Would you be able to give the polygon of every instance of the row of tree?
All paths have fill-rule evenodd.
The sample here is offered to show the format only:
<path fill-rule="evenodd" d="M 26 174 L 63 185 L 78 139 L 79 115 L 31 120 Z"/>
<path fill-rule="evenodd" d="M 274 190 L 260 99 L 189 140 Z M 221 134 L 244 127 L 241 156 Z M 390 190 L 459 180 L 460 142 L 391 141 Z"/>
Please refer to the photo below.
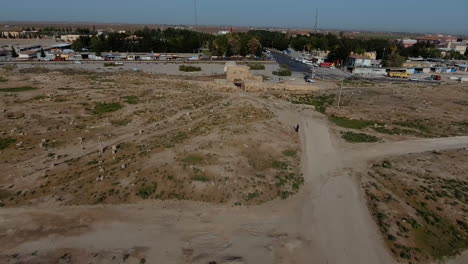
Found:
<path fill-rule="evenodd" d="M 238 33 L 216 36 L 211 34 L 198 32 L 182 29 L 169 28 L 164 30 L 158 29 L 150 29 L 146 27 L 144 29 L 129 33 L 111 33 L 98 35 L 82 36 L 72 43 L 72 49 L 79 51 L 86 49 L 99 53 L 106 51 L 123 52 L 163 52 L 186 53 L 197 52 L 201 50 L 208 51 L 213 55 L 222 56 L 233 56 L 238 55 L 245 56 L 250 54 L 260 56 L 262 51 L 263 47 L 271 45 L 279 49 L 284 49 L 288 47 L 289 41 L 284 34 L 265 31 L 252 31 L 245 33 Z"/>

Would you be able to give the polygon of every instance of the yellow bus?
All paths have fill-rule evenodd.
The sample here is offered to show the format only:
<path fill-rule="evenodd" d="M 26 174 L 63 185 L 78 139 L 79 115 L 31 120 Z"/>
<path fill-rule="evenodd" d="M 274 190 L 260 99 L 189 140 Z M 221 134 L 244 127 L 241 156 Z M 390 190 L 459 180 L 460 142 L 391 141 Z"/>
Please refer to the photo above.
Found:
<path fill-rule="evenodd" d="M 388 77 L 395 78 L 403 78 L 408 79 L 410 77 L 409 73 L 405 72 L 389 72 L 388 75 Z"/>

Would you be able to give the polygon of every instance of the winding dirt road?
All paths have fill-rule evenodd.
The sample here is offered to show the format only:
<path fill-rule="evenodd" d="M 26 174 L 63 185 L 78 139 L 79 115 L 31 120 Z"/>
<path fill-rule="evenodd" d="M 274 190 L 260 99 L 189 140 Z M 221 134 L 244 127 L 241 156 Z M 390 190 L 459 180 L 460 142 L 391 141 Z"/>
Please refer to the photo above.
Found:
<path fill-rule="evenodd" d="M 303 152 L 302 160 L 305 183 L 301 193 L 287 200 L 282 201 L 276 200 L 256 207 L 224 207 L 192 202 L 151 202 L 138 205 L 93 206 L 49 208 L 12 208 L 0 210 L 0 251 L 4 254 L 44 254 L 65 249 L 72 253 L 75 260 L 91 252 L 138 250 L 144 255 L 147 263 L 266 263 L 321 263 L 325 264 L 344 263 L 374 264 L 379 263 L 395 263 L 388 251 L 368 211 L 356 172 L 365 169 L 369 160 L 383 156 L 435 150 L 468 147 L 468 137 L 463 137 L 376 144 L 352 145 L 341 142 L 333 133 L 324 119 L 313 111 L 279 101 L 274 103 L 244 94 L 239 94 L 245 99 L 260 102 L 276 113 L 285 126 L 300 124 Z M 124 263 L 113 259 L 103 259 L 98 263 Z M 130 258 L 126 263 L 139 263 Z"/>

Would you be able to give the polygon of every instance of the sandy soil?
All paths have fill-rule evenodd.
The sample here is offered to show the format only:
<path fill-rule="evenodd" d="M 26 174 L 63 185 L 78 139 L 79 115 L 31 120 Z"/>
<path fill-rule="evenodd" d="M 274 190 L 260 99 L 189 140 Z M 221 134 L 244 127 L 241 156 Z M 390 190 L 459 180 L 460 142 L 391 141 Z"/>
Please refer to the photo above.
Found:
<path fill-rule="evenodd" d="M 367 171 L 367 162 L 392 155 L 399 155 L 436 150 L 440 151 L 468 147 L 468 137 L 456 137 L 358 145 L 344 142 L 330 125 L 326 118 L 309 107 L 291 104 L 282 100 L 266 99 L 236 91 L 227 98 L 250 102 L 256 106 L 261 106 L 279 121 L 278 126 L 287 129 L 300 124 L 301 169 L 305 182 L 298 194 L 283 200 L 278 199 L 253 206 L 228 206 L 186 201 L 144 201 L 137 204 L 64 206 L 50 205 L 44 208 L 31 207 L 3 208 L 0 212 L 0 243 L 2 251 L 0 259 L 6 263 L 236 263 L 320 263 L 396 263 L 386 246 L 383 238 L 366 205 L 365 193 L 361 188 L 361 172 Z M 453 261 L 462 263 L 466 254 Z"/>

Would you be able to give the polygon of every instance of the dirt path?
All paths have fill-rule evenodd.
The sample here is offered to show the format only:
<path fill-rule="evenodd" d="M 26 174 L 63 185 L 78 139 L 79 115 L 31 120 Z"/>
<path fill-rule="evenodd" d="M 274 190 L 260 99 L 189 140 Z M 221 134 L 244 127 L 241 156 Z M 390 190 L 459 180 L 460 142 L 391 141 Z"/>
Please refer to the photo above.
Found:
<path fill-rule="evenodd" d="M 273 201 L 256 207 L 223 207 L 191 202 L 168 202 L 154 201 L 139 205 L 91 206 L 40 209 L 34 208 L 13 208 L 0 210 L 0 251 L 6 254 L 30 254 L 37 251 L 39 255 L 65 249 L 72 254 L 72 260 L 83 259 L 86 254 L 111 250 L 115 253 L 137 248 L 149 263 L 208 263 L 212 261 L 218 263 L 361 263 L 395 263 L 387 251 L 377 229 L 367 209 L 360 186 L 359 179 L 354 178 L 353 172 L 365 166 L 366 161 L 380 156 L 468 146 L 468 137 L 451 138 L 360 146 L 353 146 L 342 143 L 330 132 L 326 121 L 309 109 L 300 109 L 287 103 L 266 101 L 244 94 L 238 95 L 262 103 L 275 112 L 286 126 L 292 127 L 299 123 L 303 146 L 303 169 L 305 185 L 299 194 L 285 201 Z M 111 259 L 98 263 L 121 263 Z"/>

